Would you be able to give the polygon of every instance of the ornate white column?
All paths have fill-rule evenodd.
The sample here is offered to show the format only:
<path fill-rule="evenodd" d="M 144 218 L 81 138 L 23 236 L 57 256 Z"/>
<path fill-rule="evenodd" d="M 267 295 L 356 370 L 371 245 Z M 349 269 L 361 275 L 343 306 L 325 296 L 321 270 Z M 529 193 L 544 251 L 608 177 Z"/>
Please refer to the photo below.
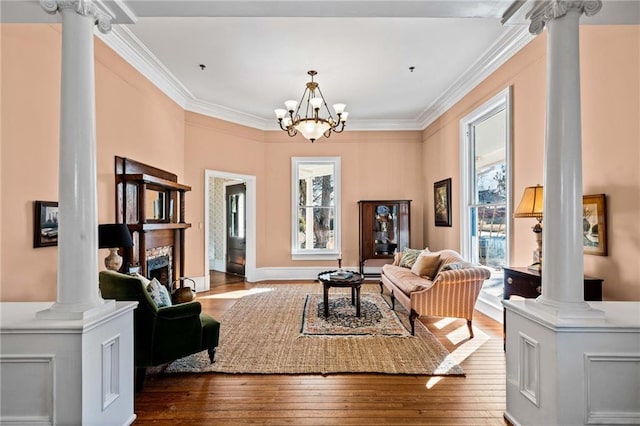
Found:
<path fill-rule="evenodd" d="M 583 278 L 582 184 L 581 117 L 579 42 L 579 19 L 582 14 L 592 15 L 598 12 L 602 6 L 602 1 L 576 1 L 555 0 L 544 3 L 544 7 L 534 12 L 531 17 L 530 32 L 538 35 L 547 25 L 547 97 L 544 189 L 544 218 L 543 239 L 544 267 L 542 271 L 542 295 L 538 298 L 539 302 L 557 311 L 560 316 L 570 312 L 569 316 L 581 315 L 579 311 L 589 311 L 591 307 L 584 301 Z"/>
<path fill-rule="evenodd" d="M 41 5 L 46 12 L 53 14 L 60 12 L 62 19 L 62 51 L 59 180 L 59 237 L 57 302 L 49 309 L 39 313 L 39 317 L 72 319 L 85 318 L 113 308 L 114 303 L 106 304 L 99 294 L 98 279 L 97 200 L 94 59 L 93 28 L 96 23 L 102 32 L 107 33 L 111 28 L 111 17 L 97 8 L 90 0 L 41 0 Z"/>

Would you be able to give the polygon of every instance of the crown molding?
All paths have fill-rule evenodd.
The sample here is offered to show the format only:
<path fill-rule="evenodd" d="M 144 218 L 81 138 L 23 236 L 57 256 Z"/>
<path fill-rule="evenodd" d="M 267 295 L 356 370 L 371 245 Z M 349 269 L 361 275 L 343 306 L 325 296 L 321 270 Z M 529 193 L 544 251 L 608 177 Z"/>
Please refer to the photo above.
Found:
<path fill-rule="evenodd" d="M 185 110 L 228 121 L 238 124 L 262 130 L 272 130 L 279 129 L 276 120 L 266 120 L 260 117 L 212 103 L 194 98 L 188 100 L 184 106 Z M 274 122 L 274 127 L 270 128 L 271 122 Z"/>
<path fill-rule="evenodd" d="M 528 28 L 523 25 L 507 27 L 498 40 L 453 83 L 449 88 L 421 113 L 417 120 L 421 129 L 425 129 L 439 117 L 458 102 L 467 94 L 527 44 L 535 37 L 529 33 Z"/>
<path fill-rule="evenodd" d="M 186 110 L 261 130 L 275 130 L 279 129 L 275 120 L 269 120 L 209 102 L 197 99 L 132 32 L 122 25 L 115 24 L 110 34 L 95 33 L 98 37 L 169 97 Z M 423 130 L 456 103 L 534 38 L 524 26 L 512 26 L 505 29 L 499 39 L 476 61 L 441 95 L 415 119 L 387 120 L 350 120 L 348 124 L 349 130 Z"/>
<path fill-rule="evenodd" d="M 108 34 L 103 34 L 98 32 L 94 32 L 101 40 L 175 102 L 184 109 L 189 100 L 195 99 L 193 95 L 167 68 L 125 25 L 112 25 L 112 31 Z"/>

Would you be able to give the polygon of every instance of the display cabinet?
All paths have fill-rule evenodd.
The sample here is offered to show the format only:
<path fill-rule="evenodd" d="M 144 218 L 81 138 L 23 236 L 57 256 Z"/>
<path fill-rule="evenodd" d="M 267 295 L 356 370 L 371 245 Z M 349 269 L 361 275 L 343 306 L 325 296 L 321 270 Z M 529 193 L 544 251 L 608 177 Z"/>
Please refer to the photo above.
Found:
<path fill-rule="evenodd" d="M 377 277 L 381 274 L 379 270 L 385 263 L 391 263 L 395 252 L 410 246 L 410 200 L 360 200 L 359 205 L 359 261 L 360 273 L 365 277 Z"/>

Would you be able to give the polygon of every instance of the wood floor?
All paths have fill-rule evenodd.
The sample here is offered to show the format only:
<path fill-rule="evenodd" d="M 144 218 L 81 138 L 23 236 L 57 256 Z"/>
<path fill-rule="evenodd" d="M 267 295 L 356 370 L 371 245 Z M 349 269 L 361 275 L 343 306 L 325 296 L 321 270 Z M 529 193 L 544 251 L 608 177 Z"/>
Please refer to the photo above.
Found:
<path fill-rule="evenodd" d="M 293 375 L 170 374 L 165 374 L 159 369 L 149 372 L 142 391 L 135 399 L 136 425 L 240 425 L 244 424 L 305 425 L 372 425 L 376 424 L 501 425 L 509 424 L 502 418 L 505 407 L 505 363 L 502 342 L 502 325 L 477 312 L 474 317 L 475 339 L 469 339 L 465 320 L 434 318 L 421 319 L 429 330 L 433 332 L 464 368 L 467 377 L 402 376 L 375 374 Z M 253 285 L 234 280 L 229 284 L 216 284 L 211 291 L 198 294 L 203 310 L 216 318 L 221 318 L 243 292 Z"/>

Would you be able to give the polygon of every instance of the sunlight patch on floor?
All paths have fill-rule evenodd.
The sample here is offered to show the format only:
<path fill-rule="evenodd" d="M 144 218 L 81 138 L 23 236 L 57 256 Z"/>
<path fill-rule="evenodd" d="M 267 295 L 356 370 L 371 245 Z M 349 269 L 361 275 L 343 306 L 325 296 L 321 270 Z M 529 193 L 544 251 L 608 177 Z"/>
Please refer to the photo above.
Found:
<path fill-rule="evenodd" d="M 436 328 L 441 329 L 445 328 L 446 327 L 457 320 L 458 319 L 454 318 L 446 317 L 447 318 L 442 318 L 442 319 L 438 321 L 433 324 Z"/>
<path fill-rule="evenodd" d="M 456 363 L 460 364 L 467 358 L 477 350 L 486 342 L 491 338 L 481 330 L 474 327 L 474 338 L 469 339 L 469 333 L 466 324 L 458 328 L 447 334 L 447 337 L 455 346 L 467 338 L 468 340 L 455 349 L 450 355 Z M 425 385 L 427 389 L 431 389 L 445 377 L 433 377 L 429 379 Z"/>
<path fill-rule="evenodd" d="M 239 299 L 246 296 L 258 294 L 273 291 L 273 288 L 252 288 L 250 289 L 240 290 L 222 293 L 198 297 L 200 299 Z"/>

